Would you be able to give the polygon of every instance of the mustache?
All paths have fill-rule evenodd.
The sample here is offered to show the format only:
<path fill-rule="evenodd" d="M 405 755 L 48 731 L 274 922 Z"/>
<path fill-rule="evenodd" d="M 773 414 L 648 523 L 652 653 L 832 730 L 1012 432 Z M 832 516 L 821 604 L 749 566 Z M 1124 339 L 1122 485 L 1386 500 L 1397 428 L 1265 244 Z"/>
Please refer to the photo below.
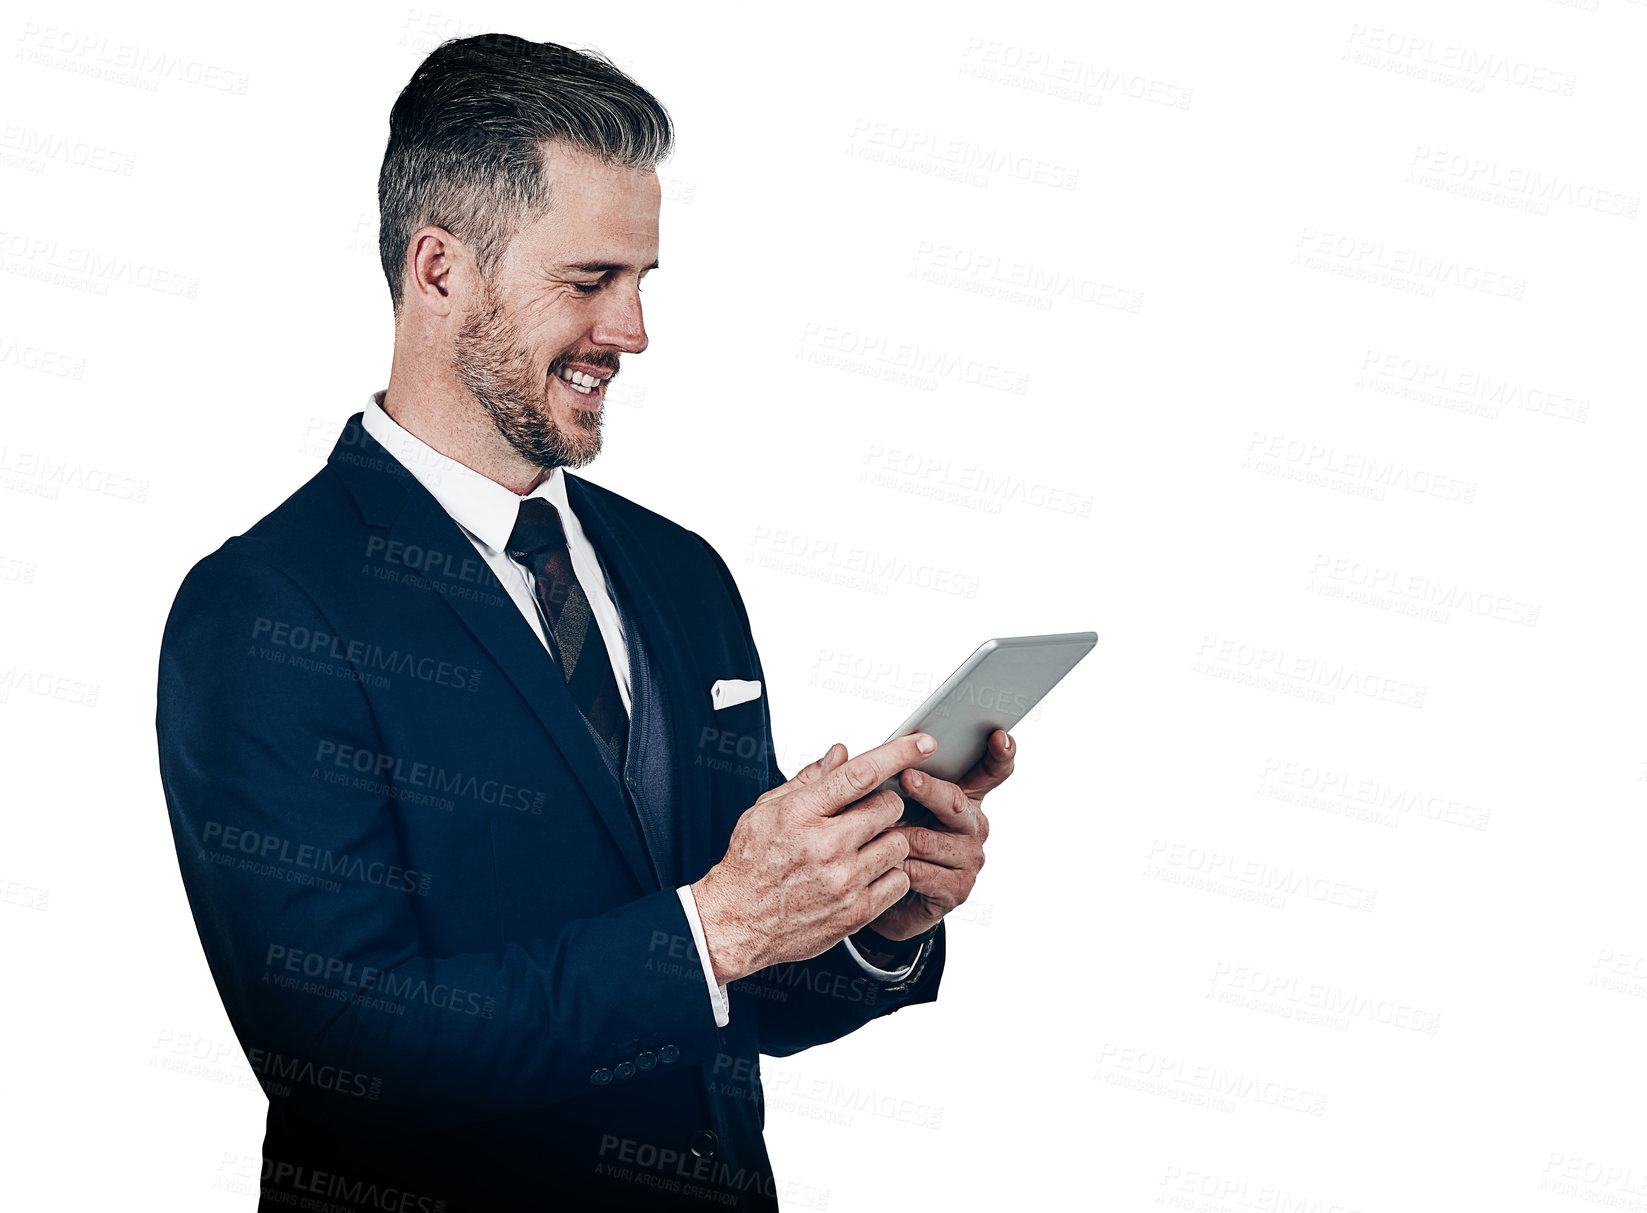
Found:
<path fill-rule="evenodd" d="M 575 362 L 610 370 L 614 378 L 619 371 L 620 367 L 619 355 L 609 351 L 591 351 L 587 352 L 569 351 L 554 359 L 549 368 L 551 372 L 556 372 L 564 365 Z"/>

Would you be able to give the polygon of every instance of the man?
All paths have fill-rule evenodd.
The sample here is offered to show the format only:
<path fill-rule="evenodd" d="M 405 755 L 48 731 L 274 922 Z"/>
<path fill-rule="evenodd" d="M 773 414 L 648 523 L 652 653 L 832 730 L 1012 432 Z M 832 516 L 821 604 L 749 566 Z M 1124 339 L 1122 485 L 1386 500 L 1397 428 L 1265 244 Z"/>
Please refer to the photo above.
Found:
<path fill-rule="evenodd" d="M 162 640 L 157 715 L 161 772 L 185 886 L 209 963 L 243 1049 L 269 1096 L 261 1209 L 772 1208 L 783 1191 L 764 1152 L 759 1054 L 789 1055 L 936 994 L 944 956 L 943 915 L 968 896 L 983 860 L 982 796 L 1012 772 L 1012 741 L 998 730 L 980 764 L 957 785 L 913 772 L 932 738 L 907 736 L 850 759 L 840 744 L 788 781 L 776 766 L 760 662 L 739 592 L 722 558 L 699 536 L 573 474 L 599 452 L 602 398 L 626 355 L 647 348 L 638 290 L 658 262 L 659 162 L 673 132 L 658 102 L 608 62 L 557 46 L 489 35 L 443 44 L 419 68 L 394 106 L 380 184 L 382 255 L 397 319 L 390 384 L 349 420 L 325 468 L 265 518 L 194 566 L 179 591 Z M 891 776 L 923 811 L 911 822 L 897 793 L 874 789 Z"/>

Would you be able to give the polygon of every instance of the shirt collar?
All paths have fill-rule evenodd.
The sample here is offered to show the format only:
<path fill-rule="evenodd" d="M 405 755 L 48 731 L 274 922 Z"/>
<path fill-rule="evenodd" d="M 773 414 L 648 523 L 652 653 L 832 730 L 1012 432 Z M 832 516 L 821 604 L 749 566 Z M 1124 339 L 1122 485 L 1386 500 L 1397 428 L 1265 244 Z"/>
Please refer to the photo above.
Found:
<path fill-rule="evenodd" d="M 495 552 L 502 552 L 516 523 L 521 502 L 528 497 L 540 497 L 553 502 L 564 521 L 571 516 L 562 469 L 557 467 L 525 497 L 444 455 L 399 425 L 380 405 L 387 388 L 372 394 L 363 410 L 362 425 L 366 432 L 409 470 L 459 525 Z"/>

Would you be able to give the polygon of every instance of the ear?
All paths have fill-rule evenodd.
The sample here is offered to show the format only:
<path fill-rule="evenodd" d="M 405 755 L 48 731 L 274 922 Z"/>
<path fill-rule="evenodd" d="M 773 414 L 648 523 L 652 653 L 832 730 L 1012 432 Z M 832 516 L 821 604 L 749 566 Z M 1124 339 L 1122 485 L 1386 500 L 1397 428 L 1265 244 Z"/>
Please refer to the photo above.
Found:
<path fill-rule="evenodd" d="M 404 277 L 406 304 L 443 317 L 450 315 L 453 309 L 450 294 L 454 269 L 468 260 L 467 249 L 454 235 L 442 227 L 428 225 L 413 233 L 408 243 Z"/>

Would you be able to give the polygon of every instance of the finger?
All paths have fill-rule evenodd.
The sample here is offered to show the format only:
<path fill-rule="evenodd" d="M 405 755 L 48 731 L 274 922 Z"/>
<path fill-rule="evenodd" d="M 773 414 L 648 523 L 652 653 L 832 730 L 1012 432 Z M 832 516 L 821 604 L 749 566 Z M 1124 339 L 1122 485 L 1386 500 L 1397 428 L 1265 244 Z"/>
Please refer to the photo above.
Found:
<path fill-rule="evenodd" d="M 910 889 L 910 879 L 901 865 L 890 869 L 868 885 L 868 895 L 871 911 L 865 922 L 870 922 L 899 902 Z"/>
<path fill-rule="evenodd" d="M 888 871 L 901 865 L 911 855 L 908 840 L 900 831 L 890 831 L 871 840 L 859 850 L 859 869 L 866 885 L 871 884 Z"/>
<path fill-rule="evenodd" d="M 903 870 L 910 879 L 910 887 L 903 900 L 904 905 L 917 907 L 929 926 L 940 920 L 960 903 L 970 890 L 965 886 L 966 878 L 948 869 L 934 866 L 915 859 L 907 859 L 903 865 Z"/>
<path fill-rule="evenodd" d="M 933 865 L 956 870 L 977 871 L 983 866 L 983 849 L 978 839 L 925 828 L 908 826 L 898 828 L 907 838 L 909 856 Z"/>
<path fill-rule="evenodd" d="M 926 759 L 935 751 L 936 741 L 927 733 L 916 733 L 895 739 L 851 758 L 826 774 L 803 792 L 819 815 L 832 816 L 877 788 L 882 783 L 902 770 Z"/>
<path fill-rule="evenodd" d="M 800 788 L 815 784 L 845 756 L 845 747 L 835 742 L 826 753 L 819 759 L 804 767 L 784 783 L 767 790 L 758 798 L 756 804 Z"/>
<path fill-rule="evenodd" d="M 939 915 L 945 914 L 966 900 L 977 878 L 971 873 L 946 867 L 912 857 L 904 861 L 902 868 L 910 880 L 910 889 L 928 909 Z"/>
<path fill-rule="evenodd" d="M 798 772 L 791 782 L 804 786 L 816 783 L 842 761 L 846 755 L 846 747 L 837 741 L 821 757 Z"/>
<path fill-rule="evenodd" d="M 860 848 L 895 825 L 902 815 L 903 801 L 894 789 L 879 789 L 836 815 L 836 822 L 842 822 L 854 846 Z"/>
<path fill-rule="evenodd" d="M 940 827 L 958 834 L 974 835 L 978 833 L 978 806 L 958 784 L 936 778 L 916 770 L 905 770 L 900 777 L 900 783 L 909 797 L 931 812 Z"/>
<path fill-rule="evenodd" d="M 984 756 L 958 781 L 963 790 L 974 799 L 981 799 L 985 794 L 1005 781 L 1013 772 L 1017 751 L 1016 742 L 1006 731 L 997 729 L 990 735 Z"/>

